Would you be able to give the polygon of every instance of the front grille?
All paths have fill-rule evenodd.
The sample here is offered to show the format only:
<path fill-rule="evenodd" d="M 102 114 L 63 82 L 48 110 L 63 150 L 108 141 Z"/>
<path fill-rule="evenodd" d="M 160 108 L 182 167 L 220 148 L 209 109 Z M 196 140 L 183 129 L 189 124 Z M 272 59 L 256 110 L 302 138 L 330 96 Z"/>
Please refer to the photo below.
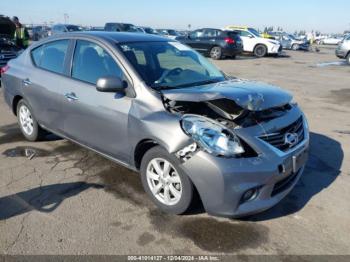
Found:
<path fill-rule="evenodd" d="M 272 197 L 286 190 L 292 186 L 292 185 L 295 181 L 299 173 L 297 171 L 297 173 L 289 175 L 289 176 L 283 179 L 275 184 L 273 190 L 271 194 L 271 198 Z"/>
<path fill-rule="evenodd" d="M 304 140 L 305 136 L 303 122 L 303 117 L 300 117 L 299 119 L 290 125 L 284 128 L 279 130 L 272 134 L 268 134 L 260 137 L 262 140 L 268 143 L 282 151 L 286 151 L 296 146 Z M 296 134 L 297 136 L 297 142 L 293 144 L 286 143 L 286 134 Z"/>

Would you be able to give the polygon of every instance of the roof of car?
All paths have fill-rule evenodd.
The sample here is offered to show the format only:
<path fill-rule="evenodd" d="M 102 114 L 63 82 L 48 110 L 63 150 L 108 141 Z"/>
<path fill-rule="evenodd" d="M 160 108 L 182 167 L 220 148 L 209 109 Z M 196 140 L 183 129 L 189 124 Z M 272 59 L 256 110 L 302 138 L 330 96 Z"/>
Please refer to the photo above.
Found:
<path fill-rule="evenodd" d="M 168 42 L 172 41 L 171 39 L 155 35 L 141 33 L 121 32 L 94 31 L 81 31 L 79 32 L 73 32 L 65 33 L 57 35 L 57 37 L 63 38 L 64 37 L 77 37 L 75 38 L 84 37 L 88 37 L 93 38 L 102 39 L 106 41 L 117 43 L 140 42 Z"/>

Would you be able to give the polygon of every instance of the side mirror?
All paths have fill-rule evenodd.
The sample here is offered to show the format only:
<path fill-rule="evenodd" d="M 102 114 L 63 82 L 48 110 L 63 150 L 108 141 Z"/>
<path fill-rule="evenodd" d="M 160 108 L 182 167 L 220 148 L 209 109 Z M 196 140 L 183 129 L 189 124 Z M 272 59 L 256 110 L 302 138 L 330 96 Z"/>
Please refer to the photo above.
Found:
<path fill-rule="evenodd" d="M 102 92 L 114 92 L 112 93 L 121 92 L 125 92 L 125 90 L 127 87 L 127 83 L 118 77 L 110 76 L 105 76 L 107 77 L 102 77 L 97 80 L 96 87 L 97 91 Z"/>

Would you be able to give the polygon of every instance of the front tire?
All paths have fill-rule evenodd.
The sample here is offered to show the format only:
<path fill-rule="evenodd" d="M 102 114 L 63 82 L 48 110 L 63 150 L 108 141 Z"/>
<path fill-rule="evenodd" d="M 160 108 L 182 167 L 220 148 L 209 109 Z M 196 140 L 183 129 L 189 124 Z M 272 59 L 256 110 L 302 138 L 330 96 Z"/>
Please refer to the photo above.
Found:
<path fill-rule="evenodd" d="M 350 53 L 349 53 L 346 58 L 346 60 L 349 66 L 350 64 Z"/>
<path fill-rule="evenodd" d="M 33 115 L 28 103 L 24 100 L 23 99 L 18 102 L 17 107 L 17 115 L 18 123 L 20 127 L 22 133 L 27 140 L 32 141 L 37 141 L 42 139 L 45 135 L 45 131 L 41 128 Z"/>
<path fill-rule="evenodd" d="M 215 60 L 219 60 L 222 59 L 223 55 L 222 56 L 222 51 L 221 47 L 216 46 L 214 47 L 210 50 L 210 57 Z"/>
<path fill-rule="evenodd" d="M 170 154 L 160 146 L 156 146 L 148 151 L 142 159 L 140 171 L 141 171 L 141 178 L 144 189 L 156 205 L 162 210 L 167 213 L 174 214 L 182 214 L 186 212 L 191 205 L 194 195 L 194 188 L 192 183 L 186 174 L 180 169 L 179 164 L 180 164 L 178 159 Z"/>
<path fill-rule="evenodd" d="M 260 44 L 258 45 L 254 48 L 254 55 L 259 58 L 263 57 L 267 55 L 267 47 L 263 45 Z"/>
<path fill-rule="evenodd" d="M 299 49 L 299 45 L 297 44 L 293 44 L 292 46 L 292 50 L 295 51 L 297 51 Z"/>

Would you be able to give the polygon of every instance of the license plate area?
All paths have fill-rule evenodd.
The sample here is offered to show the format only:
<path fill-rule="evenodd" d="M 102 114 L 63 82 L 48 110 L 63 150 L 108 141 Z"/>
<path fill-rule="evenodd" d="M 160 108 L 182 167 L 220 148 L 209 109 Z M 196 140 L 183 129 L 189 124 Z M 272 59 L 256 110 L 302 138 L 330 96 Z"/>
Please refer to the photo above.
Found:
<path fill-rule="evenodd" d="M 308 156 L 308 149 L 306 149 L 304 148 L 303 150 L 296 152 L 291 156 L 286 159 L 285 160 L 282 165 L 283 169 L 283 175 L 288 175 L 297 173 L 303 165 L 307 162 Z"/>
<path fill-rule="evenodd" d="M 300 152 L 292 156 L 292 171 L 294 174 L 298 172 L 302 166 L 304 166 L 306 164 L 308 157 L 308 151 L 309 150 L 305 149 Z"/>

